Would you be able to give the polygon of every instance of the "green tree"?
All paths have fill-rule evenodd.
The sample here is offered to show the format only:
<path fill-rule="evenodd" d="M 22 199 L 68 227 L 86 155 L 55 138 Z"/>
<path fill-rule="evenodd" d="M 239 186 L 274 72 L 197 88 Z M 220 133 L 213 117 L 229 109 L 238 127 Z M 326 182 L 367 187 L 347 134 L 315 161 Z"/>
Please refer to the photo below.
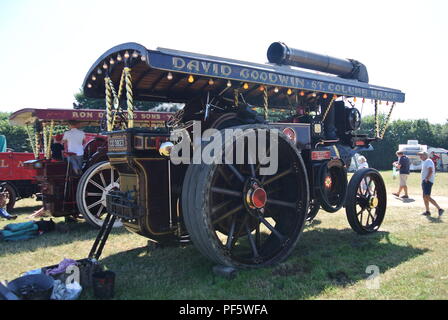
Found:
<path fill-rule="evenodd" d="M 426 119 L 420 119 L 416 120 L 398 120 L 391 122 L 387 129 L 384 139 L 372 143 L 374 151 L 362 153 L 367 157 L 370 166 L 382 170 L 391 168 L 392 162 L 396 160 L 395 152 L 397 151 L 399 144 L 406 144 L 408 140 L 418 140 L 420 144 L 425 144 L 429 146 L 447 148 L 448 150 L 448 121 L 445 125 L 436 124 L 432 124 Z M 375 122 L 373 116 L 366 116 L 363 120 L 360 132 L 370 134 L 373 138 L 375 130 Z M 380 123 L 384 123 L 385 115 L 379 115 Z"/>
<path fill-rule="evenodd" d="M 16 126 L 11 126 L 8 121 L 10 113 L 1 112 L 0 115 L 0 134 L 5 135 L 7 142 L 7 147 L 17 152 L 32 152 L 31 145 L 30 145 L 27 133 L 24 127 Z"/>
<path fill-rule="evenodd" d="M 73 104 L 75 109 L 106 109 L 105 99 L 95 99 L 86 97 L 81 90 L 74 95 L 76 102 Z M 162 103 L 158 102 L 138 101 L 134 101 L 135 106 L 134 106 L 136 110 L 143 111 L 147 111 L 157 107 Z M 125 106 L 125 103 L 121 104 Z"/>

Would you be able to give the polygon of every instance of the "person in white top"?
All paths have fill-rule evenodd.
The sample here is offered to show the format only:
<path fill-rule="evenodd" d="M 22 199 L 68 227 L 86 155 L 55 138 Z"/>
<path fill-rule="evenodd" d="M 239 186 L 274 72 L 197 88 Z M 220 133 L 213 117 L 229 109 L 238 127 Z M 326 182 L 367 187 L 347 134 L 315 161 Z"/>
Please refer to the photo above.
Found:
<path fill-rule="evenodd" d="M 67 155 L 67 158 L 74 172 L 79 176 L 81 173 L 84 151 L 85 134 L 81 129 L 79 131 L 80 123 L 76 121 L 69 121 L 70 128 L 71 129 L 65 132 L 62 140 L 64 144 L 65 151 Z"/>
<path fill-rule="evenodd" d="M 360 156 L 358 159 L 358 170 L 366 168 L 369 168 L 369 166 L 365 157 L 364 156 Z"/>
<path fill-rule="evenodd" d="M 369 168 L 369 166 L 367 162 L 367 159 L 363 156 L 359 156 L 358 161 L 358 169 L 356 170 L 366 169 L 364 168 Z M 367 186 L 367 185 L 365 180 L 364 178 L 361 182 L 361 187 L 364 193 L 365 190 L 366 192 Z"/>
<path fill-rule="evenodd" d="M 422 215 L 429 216 L 430 214 L 429 207 L 429 203 L 433 204 L 438 210 L 439 218 L 444 212 L 444 211 L 431 196 L 431 190 L 435 180 L 435 170 L 434 163 L 429 157 L 427 152 L 419 152 L 418 154 L 422 162 L 421 177 L 422 181 L 423 197 L 426 210 Z"/>

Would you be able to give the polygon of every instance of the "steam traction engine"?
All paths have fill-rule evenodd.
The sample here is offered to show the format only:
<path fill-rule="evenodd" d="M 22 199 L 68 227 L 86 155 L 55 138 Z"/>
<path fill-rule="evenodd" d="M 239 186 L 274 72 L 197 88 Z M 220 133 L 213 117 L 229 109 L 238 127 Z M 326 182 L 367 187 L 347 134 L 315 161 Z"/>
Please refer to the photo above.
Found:
<path fill-rule="evenodd" d="M 160 48 L 151 51 L 136 43 L 127 43 L 110 49 L 98 59 L 89 71 L 83 84 L 85 95 L 94 98 L 106 98 L 108 119 L 116 107 L 128 108 L 128 129 L 110 132 L 108 136 L 108 156 L 112 166 L 120 173 L 120 189 L 107 194 L 108 225 L 120 218 L 128 229 L 158 242 L 178 241 L 189 237 L 200 252 L 218 264 L 240 267 L 259 267 L 273 264 L 287 258 L 296 244 L 307 220 L 312 220 L 320 208 L 333 213 L 345 205 L 348 221 L 355 232 L 365 234 L 377 231 L 383 220 L 386 208 L 386 190 L 381 176 L 374 168 L 357 171 L 348 184 L 346 168 L 353 153 L 371 149 L 370 142 L 382 138 L 388 122 L 379 125 L 378 118 L 374 136 L 358 134 L 362 115 L 351 103 L 373 101 L 376 117 L 381 101 L 391 105 L 391 111 L 397 102 L 404 102 L 404 94 L 398 90 L 369 85 L 366 66 L 354 60 L 338 59 L 293 49 L 282 43 L 273 43 L 268 50 L 269 64 L 258 64 Z M 133 116 L 133 100 L 149 100 L 185 103 L 184 108 L 172 117 L 164 131 L 132 128 Z M 232 128 L 234 133 L 229 137 L 225 135 L 219 148 L 210 153 L 211 162 L 195 156 L 195 151 L 210 148 L 214 140 L 200 135 L 208 129 L 223 133 Z M 274 172 L 262 173 L 268 167 L 264 159 L 274 152 L 278 155 L 277 168 Z M 114 103 L 111 98 L 117 84 L 126 88 L 126 100 Z M 104 244 L 109 229 L 104 225 L 91 253 Z M 173 164 L 175 150 L 186 162 Z M 325 75 L 306 72 L 296 67 L 320 71 Z M 243 156 L 238 162 L 236 154 L 242 144 Z M 190 145 L 179 153 L 177 147 L 186 142 Z M 252 156 L 262 153 L 265 157 Z"/>

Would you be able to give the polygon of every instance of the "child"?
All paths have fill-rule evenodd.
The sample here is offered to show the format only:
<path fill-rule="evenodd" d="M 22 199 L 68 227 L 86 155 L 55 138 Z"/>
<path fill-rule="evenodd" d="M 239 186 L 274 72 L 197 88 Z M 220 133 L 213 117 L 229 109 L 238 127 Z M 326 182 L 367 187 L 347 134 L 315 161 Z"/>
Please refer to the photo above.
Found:
<path fill-rule="evenodd" d="M 7 219 L 8 220 L 13 220 L 17 218 L 18 217 L 14 215 L 10 215 L 6 210 L 6 207 L 7 201 L 9 198 L 9 193 L 6 191 L 0 191 L 0 216 Z"/>

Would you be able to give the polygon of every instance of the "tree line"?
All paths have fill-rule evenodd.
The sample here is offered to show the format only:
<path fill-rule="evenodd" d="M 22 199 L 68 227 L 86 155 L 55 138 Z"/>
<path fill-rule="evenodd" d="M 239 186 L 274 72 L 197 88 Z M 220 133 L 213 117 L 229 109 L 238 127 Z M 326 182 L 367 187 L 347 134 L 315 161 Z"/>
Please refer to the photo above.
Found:
<path fill-rule="evenodd" d="M 367 159 L 370 167 L 376 168 L 381 170 L 392 169 L 392 162 L 396 161 L 396 154 L 399 144 L 407 144 L 407 140 L 418 140 L 419 144 L 448 149 L 448 120 L 443 124 L 432 124 L 426 119 L 418 119 L 416 120 L 397 120 L 390 122 L 383 139 L 372 143 L 375 151 L 365 152 L 363 154 Z M 375 121 L 374 116 L 363 117 L 360 132 L 369 134 L 374 137 L 375 127 Z M 384 123 L 385 115 L 383 114 L 379 116 L 380 124 Z"/>

